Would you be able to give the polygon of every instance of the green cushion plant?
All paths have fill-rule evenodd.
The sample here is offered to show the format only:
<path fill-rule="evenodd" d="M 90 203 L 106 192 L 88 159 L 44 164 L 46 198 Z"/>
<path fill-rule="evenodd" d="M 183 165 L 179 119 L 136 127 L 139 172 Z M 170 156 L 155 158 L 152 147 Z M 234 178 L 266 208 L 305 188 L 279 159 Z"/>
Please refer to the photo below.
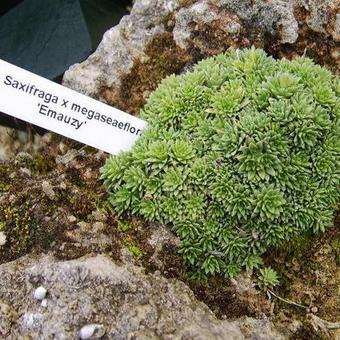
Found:
<path fill-rule="evenodd" d="M 102 170 L 102 176 L 110 195 L 110 203 L 119 214 L 126 212 L 141 216 L 150 221 L 158 221 L 172 226 L 182 242 L 181 252 L 194 278 L 202 279 L 210 275 L 222 275 L 233 277 L 243 268 L 252 269 L 261 263 L 261 255 L 271 247 L 278 247 L 307 231 L 324 232 L 331 223 L 339 201 L 340 105 L 340 80 L 324 68 L 316 65 L 309 58 L 299 58 L 292 61 L 272 59 L 261 50 L 252 48 L 248 50 L 238 50 L 204 60 L 182 75 L 165 78 L 151 95 L 140 116 L 149 123 L 148 128 L 130 151 L 108 159 Z"/>

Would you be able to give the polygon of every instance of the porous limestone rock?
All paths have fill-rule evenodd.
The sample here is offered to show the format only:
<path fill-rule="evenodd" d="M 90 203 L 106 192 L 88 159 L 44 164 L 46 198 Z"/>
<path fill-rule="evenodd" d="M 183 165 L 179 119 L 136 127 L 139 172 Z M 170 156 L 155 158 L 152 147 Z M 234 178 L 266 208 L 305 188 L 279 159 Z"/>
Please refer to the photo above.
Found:
<path fill-rule="evenodd" d="M 216 319 L 206 305 L 197 301 L 188 287 L 178 280 L 168 280 L 158 274 L 145 274 L 141 268 L 127 264 L 119 266 L 108 258 L 100 255 L 70 261 L 58 262 L 52 256 L 43 255 L 37 258 L 27 256 L 0 266 L 0 315 L 6 317 L 0 325 L 0 337 L 5 335 L 7 339 L 18 339 L 26 336 L 35 339 L 76 339 L 83 326 L 92 324 L 99 325 L 104 330 L 101 334 L 103 339 L 228 339 L 228 340 L 249 338 L 256 339 L 281 339 L 280 335 L 273 330 L 271 322 L 267 319 L 260 320 L 245 318 L 234 321 Z M 32 293 L 37 285 L 43 285 L 49 292 L 46 306 L 42 307 L 40 303 L 32 301 Z"/>
<path fill-rule="evenodd" d="M 7 304 L 0 300 L 0 338 L 4 338 L 7 334 L 8 335 L 11 329 L 12 323 L 13 323 L 17 320 L 18 316 L 17 314 L 11 306 Z"/>
<path fill-rule="evenodd" d="M 103 39 L 96 52 L 88 58 L 85 62 L 71 66 L 64 78 L 64 85 L 68 86 L 82 93 L 93 96 L 97 94 L 101 86 L 119 86 L 121 75 L 128 73 L 132 67 L 135 58 L 140 58 L 146 45 L 152 41 L 153 37 L 164 32 L 164 28 L 162 24 L 164 17 L 174 11 L 178 4 L 177 0 L 172 1 L 154 0 L 143 0 L 141 1 L 136 1 L 130 15 L 123 17 L 119 25 L 112 28 L 104 34 Z"/>
<path fill-rule="evenodd" d="M 63 84 L 87 95 L 93 96 L 103 101 L 132 113 L 137 113 L 149 94 L 166 75 L 181 72 L 200 59 L 226 51 L 231 48 L 248 47 L 252 45 L 263 48 L 274 57 L 283 57 L 292 58 L 297 55 L 306 55 L 335 71 L 339 70 L 340 58 L 339 51 L 340 31 L 339 0 L 261 0 L 257 1 L 247 0 L 136 0 L 129 16 L 125 16 L 118 25 L 107 31 L 96 52 L 85 61 L 70 68 L 65 74 Z"/>

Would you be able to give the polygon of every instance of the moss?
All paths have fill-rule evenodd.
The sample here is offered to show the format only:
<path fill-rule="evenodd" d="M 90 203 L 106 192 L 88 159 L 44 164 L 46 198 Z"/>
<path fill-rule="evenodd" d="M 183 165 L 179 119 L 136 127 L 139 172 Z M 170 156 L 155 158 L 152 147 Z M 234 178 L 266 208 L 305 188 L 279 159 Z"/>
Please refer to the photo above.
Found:
<path fill-rule="evenodd" d="M 201 59 L 222 53 L 231 49 L 232 48 L 244 48 L 252 46 L 248 38 L 248 36 L 239 18 L 235 15 L 231 13 L 226 13 L 220 16 L 220 19 L 209 22 L 198 22 L 200 23 L 193 22 L 189 25 L 191 33 L 189 44 L 189 51 L 196 51 L 196 55 Z M 230 22 L 240 24 L 240 31 L 236 34 L 230 33 L 225 29 L 230 23 Z M 255 47 L 259 45 L 254 43 Z M 261 44 L 259 47 L 263 47 Z"/>
<path fill-rule="evenodd" d="M 139 259 L 143 257 L 143 251 L 136 245 L 129 242 L 125 242 L 125 245 L 129 251 L 129 252 L 133 254 L 133 256 Z"/>
<path fill-rule="evenodd" d="M 313 340 L 329 340 L 329 337 L 324 334 L 317 332 L 309 322 L 303 322 L 302 326 L 293 334 L 291 335 L 290 340 L 300 340 L 304 339 Z"/>
<path fill-rule="evenodd" d="M 6 234 L 7 240 L 6 245 L 0 249 L 0 260 L 10 260 L 22 255 L 31 249 L 34 245 L 38 245 L 42 249 L 46 249 L 58 231 L 58 227 L 54 224 L 49 224 L 43 221 L 41 214 L 47 214 L 52 212 L 56 208 L 52 205 L 48 203 L 45 207 L 39 204 L 39 208 L 43 211 L 36 211 L 37 206 L 37 200 L 42 199 L 38 197 L 32 198 L 20 193 L 15 200 L 10 203 L 7 203 L 0 214 L 0 219 L 3 221 L 1 227 L 2 231 Z M 39 214 L 41 217 L 37 218 Z"/>
<path fill-rule="evenodd" d="M 140 107 L 144 105 L 148 96 L 156 87 L 161 80 L 168 75 L 173 74 L 178 74 L 186 64 L 193 62 L 193 58 L 175 44 L 172 33 L 168 32 L 164 32 L 155 36 L 153 40 L 146 46 L 145 53 L 146 57 L 142 60 L 136 60 L 130 73 L 121 80 L 121 86 L 118 91 L 111 88 L 101 88 L 101 95 L 107 102 L 131 113 L 137 114 Z"/>
<path fill-rule="evenodd" d="M 331 246 L 335 255 L 335 258 L 337 265 L 340 265 L 340 238 L 337 238 L 333 240 L 332 239 Z"/>
<path fill-rule="evenodd" d="M 298 236 L 292 240 L 286 243 L 283 247 L 279 247 L 278 252 L 283 251 L 291 258 L 301 258 L 303 261 L 303 254 L 307 254 L 305 253 L 310 249 L 312 242 L 313 244 L 314 236 L 312 232 L 308 232 Z M 276 252 L 274 251 L 276 250 L 272 249 L 267 253 L 271 253 Z"/>
<path fill-rule="evenodd" d="M 31 167 L 31 170 L 35 173 L 42 175 L 46 174 L 53 170 L 55 166 L 54 158 L 52 154 L 47 154 L 46 152 L 42 152 L 42 153 L 37 154 L 34 159 L 34 161 Z"/>
<path fill-rule="evenodd" d="M 124 233 L 131 229 L 133 227 L 126 221 L 118 221 L 118 230 L 123 233 Z"/>
<path fill-rule="evenodd" d="M 11 185 L 3 183 L 0 182 L 0 192 L 5 192 L 9 190 L 11 186 Z"/>
<path fill-rule="evenodd" d="M 1 164 L 0 162 L 0 193 L 4 193 L 9 191 L 12 185 L 11 184 L 11 179 L 9 178 L 9 174 L 11 170 L 10 167 L 9 167 L 4 164 Z"/>
<path fill-rule="evenodd" d="M 265 260 L 266 265 L 270 265 L 279 272 L 281 285 L 274 290 L 279 296 L 310 307 L 315 306 L 318 308 L 317 315 L 325 320 L 334 322 L 338 321 L 338 316 L 340 312 L 339 299 L 339 284 L 338 280 L 340 267 L 336 256 L 340 238 L 339 221 L 337 217 L 334 222 L 335 226 L 331 228 L 324 234 L 320 234 L 306 237 L 307 242 L 302 242 L 302 249 L 298 249 L 298 242 L 295 248 L 285 247 L 267 254 Z M 280 316 L 282 313 L 291 320 L 298 320 L 304 325 L 290 338 L 295 339 L 303 339 L 307 338 L 316 339 L 321 339 L 323 335 L 319 332 L 315 332 L 312 328 L 304 309 L 290 305 L 279 300 L 275 300 L 275 307 L 274 311 L 276 316 L 275 322 L 280 324 Z"/>
<path fill-rule="evenodd" d="M 195 3 L 195 0 L 180 0 L 178 5 L 177 8 L 180 9 L 186 8 Z"/>
<path fill-rule="evenodd" d="M 7 240 L 6 244 L 0 248 L 0 263 L 13 260 L 30 252 L 44 252 L 52 249 L 57 250 L 55 255 L 65 259 L 77 257 L 86 254 L 88 246 L 74 245 L 75 240 L 67 236 L 72 234 L 76 224 L 68 222 L 67 216 L 73 215 L 80 221 L 86 221 L 91 219 L 91 212 L 107 202 L 102 199 L 105 192 L 98 180 L 98 174 L 93 170 L 93 177 L 83 180 L 84 169 L 94 169 L 98 169 L 104 160 L 89 154 L 83 157 L 78 155 L 70 164 L 56 164 L 55 159 L 60 149 L 54 145 L 48 145 L 37 155 L 28 156 L 24 154 L 15 160 L 0 164 L 0 183 L 4 183 L 9 189 L 1 193 L 0 208 L 0 214 L 1 228 L 5 233 Z M 46 180 L 53 186 L 55 196 L 53 200 L 49 199 L 42 191 L 42 184 Z M 119 251 L 119 247 L 115 241 L 116 236 L 113 232 L 110 236 L 112 240 L 113 258 Z M 31 176 L 24 175 L 19 169 L 24 166 L 30 166 Z M 58 250 L 63 244 L 63 251 Z"/>
<path fill-rule="evenodd" d="M 268 48 L 268 52 L 273 52 L 274 55 L 280 58 L 284 57 L 289 58 L 298 55 L 306 55 L 322 65 L 324 65 L 335 73 L 339 74 L 339 70 L 338 57 L 334 57 L 334 52 L 338 49 L 336 40 L 332 36 L 331 34 L 326 34 L 313 30 L 308 23 L 310 16 L 309 10 L 304 6 L 295 6 L 294 11 L 294 15 L 298 23 L 298 40 L 293 44 L 278 44 L 279 40 L 274 41 Z M 330 24 L 331 20 L 326 25 L 326 26 Z M 328 26 L 323 28 L 327 30 Z"/>
<path fill-rule="evenodd" d="M 97 210 L 97 200 L 99 199 L 96 193 L 88 192 L 84 192 L 80 191 L 77 195 L 67 195 L 68 199 L 67 200 L 70 205 L 72 210 L 72 214 L 79 220 L 87 221 L 89 215 L 90 215 L 93 210 Z"/>

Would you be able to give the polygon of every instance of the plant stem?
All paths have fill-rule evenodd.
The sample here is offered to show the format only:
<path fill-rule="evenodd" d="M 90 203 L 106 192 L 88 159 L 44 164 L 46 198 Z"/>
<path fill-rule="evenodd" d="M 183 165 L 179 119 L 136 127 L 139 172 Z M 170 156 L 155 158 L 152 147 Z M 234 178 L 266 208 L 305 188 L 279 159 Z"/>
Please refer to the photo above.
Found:
<path fill-rule="evenodd" d="M 270 290 L 268 290 L 269 293 L 278 299 L 284 302 L 289 304 L 294 305 L 301 308 L 307 309 L 308 307 L 292 301 L 290 300 L 285 299 L 279 296 L 272 291 Z"/>

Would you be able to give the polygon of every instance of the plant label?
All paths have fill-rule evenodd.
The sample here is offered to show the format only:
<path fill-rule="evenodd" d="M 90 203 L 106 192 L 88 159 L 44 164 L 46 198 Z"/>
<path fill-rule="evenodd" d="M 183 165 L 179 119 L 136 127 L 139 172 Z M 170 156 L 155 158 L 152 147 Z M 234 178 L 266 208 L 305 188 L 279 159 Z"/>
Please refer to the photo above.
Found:
<path fill-rule="evenodd" d="M 142 120 L 110 106 L 65 87 L 4 61 L 0 59 L 0 110 L 4 113 L 62 135 L 107 152 L 111 154 L 117 154 L 122 151 L 127 151 L 141 135 L 147 124 Z"/>

